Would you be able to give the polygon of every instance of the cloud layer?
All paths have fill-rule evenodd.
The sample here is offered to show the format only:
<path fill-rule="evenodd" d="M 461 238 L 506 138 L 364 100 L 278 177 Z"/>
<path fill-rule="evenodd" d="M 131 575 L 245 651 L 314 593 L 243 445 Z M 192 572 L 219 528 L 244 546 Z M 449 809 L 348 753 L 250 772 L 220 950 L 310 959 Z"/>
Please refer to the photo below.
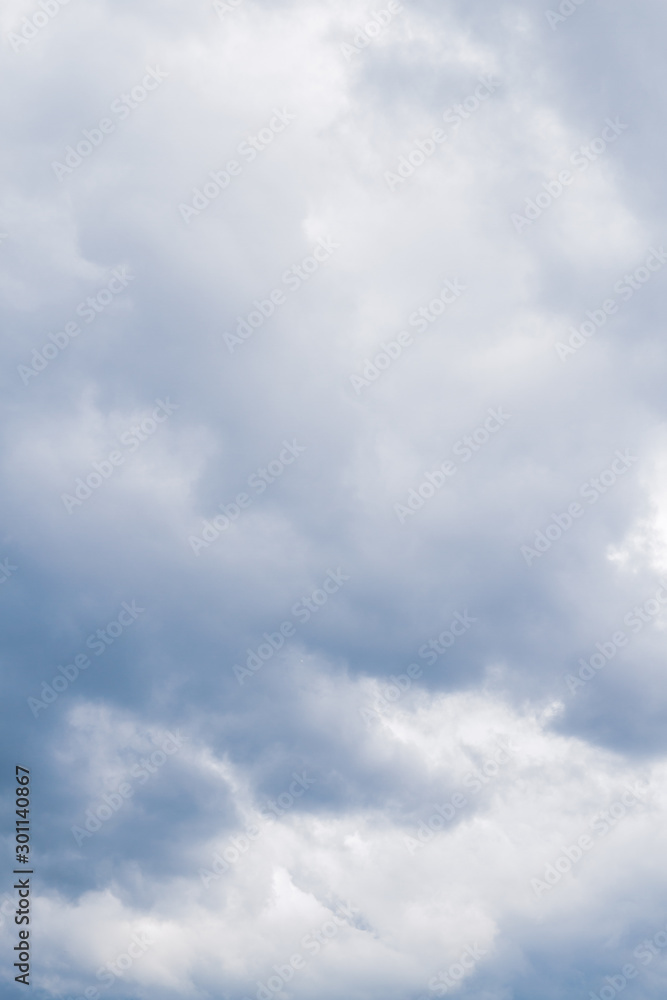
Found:
<path fill-rule="evenodd" d="M 8 1 L 0 14 L 4 183 L 0 212 L 4 328 L 0 468 L 4 512 L 0 575 L 5 759 L 31 767 L 37 893 L 32 978 L 37 997 L 123 1000 L 317 998 L 414 1000 L 451 994 L 476 1000 L 614 996 L 630 985 L 642 999 L 664 995 L 664 865 L 658 836 L 663 819 L 667 698 L 663 673 L 667 556 L 663 331 L 659 306 L 667 273 L 660 168 L 664 8 L 589 1 L 540 7 L 525 3 L 266 4 L 259 1 L 79 3 Z M 3 956 L 11 954 L 16 929 L 3 908 Z"/>

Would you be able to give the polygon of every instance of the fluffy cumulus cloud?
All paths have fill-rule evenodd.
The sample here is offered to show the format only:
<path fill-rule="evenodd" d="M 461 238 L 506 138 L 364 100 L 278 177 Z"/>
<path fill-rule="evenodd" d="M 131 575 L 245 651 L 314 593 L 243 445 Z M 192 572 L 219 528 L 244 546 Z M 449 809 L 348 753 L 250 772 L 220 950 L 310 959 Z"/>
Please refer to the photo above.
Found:
<path fill-rule="evenodd" d="M 667 273 L 660 122 L 665 7 L 651 0 L 637 10 L 614 0 L 325 2 L 7 0 L 2 9 L 0 254 L 3 321 L 0 586 L 5 828 L 0 937 L 6 995 L 24 987 L 16 982 L 14 764 L 30 769 L 30 982 L 37 1000 L 386 1000 L 509 1000 L 664 996 L 667 980 L 667 871 L 659 835 L 667 818 L 664 636 L 667 623 L 667 494 L 664 327 L 660 310 Z"/>

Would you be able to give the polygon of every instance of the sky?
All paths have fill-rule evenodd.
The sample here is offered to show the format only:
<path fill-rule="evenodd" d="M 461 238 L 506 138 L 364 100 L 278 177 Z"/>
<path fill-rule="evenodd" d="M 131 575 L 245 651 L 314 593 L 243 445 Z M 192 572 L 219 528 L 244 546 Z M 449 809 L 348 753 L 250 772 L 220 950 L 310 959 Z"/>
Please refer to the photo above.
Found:
<path fill-rule="evenodd" d="M 653 0 L 630 6 L 617 0 L 377 0 L 192 0 L 5 0 L 0 15 L 1 304 L 0 561 L 3 864 L 0 903 L 3 998 L 23 995 L 15 976 L 15 764 L 30 774 L 30 989 L 35 1000 L 555 1000 L 659 1000 L 667 987 L 667 867 L 661 835 L 667 815 L 667 691 L 664 655 L 667 617 L 667 415 L 663 312 L 667 264 L 663 121 L 665 5 Z"/>

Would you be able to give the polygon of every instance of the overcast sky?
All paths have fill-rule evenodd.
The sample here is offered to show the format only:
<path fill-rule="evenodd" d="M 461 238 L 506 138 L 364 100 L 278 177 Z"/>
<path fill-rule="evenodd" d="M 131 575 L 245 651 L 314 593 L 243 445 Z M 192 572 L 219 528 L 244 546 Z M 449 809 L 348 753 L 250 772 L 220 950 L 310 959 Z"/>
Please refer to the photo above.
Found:
<path fill-rule="evenodd" d="M 278 0 L 6 0 L 0 12 L 2 400 L 0 459 L 4 858 L 14 851 L 14 764 L 31 768 L 34 865 L 31 990 L 35 1000 L 409 1000 L 453 995 L 467 1000 L 663 999 L 667 985 L 666 822 L 667 422 L 664 298 L 667 275 L 667 202 L 664 195 L 665 4 L 593 0 L 408 0 L 387 2 Z M 5 996 L 21 995 L 11 964 L 17 929 L 5 904 L 0 932 Z M 15 901 L 9 862 L 4 865 L 2 903 Z"/>

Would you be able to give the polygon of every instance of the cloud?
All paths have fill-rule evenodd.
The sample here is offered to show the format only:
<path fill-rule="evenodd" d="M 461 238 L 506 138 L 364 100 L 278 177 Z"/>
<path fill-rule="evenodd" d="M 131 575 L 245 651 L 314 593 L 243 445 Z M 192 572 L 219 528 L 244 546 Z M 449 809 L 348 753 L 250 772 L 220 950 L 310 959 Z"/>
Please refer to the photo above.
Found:
<path fill-rule="evenodd" d="M 649 3 L 640 22 L 620 4 L 580 3 L 554 24 L 548 8 L 508 2 L 389 5 L 235 2 L 26 5 L 12 0 L 1 12 L 5 189 L 0 201 L 3 325 L 0 472 L 4 511 L 0 565 L 5 756 L 31 768 L 37 890 L 33 982 L 42 996 L 175 997 L 422 997 L 452 992 L 478 1000 L 595 992 L 665 925 L 659 843 L 665 744 L 660 582 L 665 576 L 664 367 L 660 308 L 665 256 L 659 132 L 662 7 Z M 645 996 L 661 995 L 662 955 L 641 971 Z M 119 969 L 105 985 L 97 972 L 109 962 Z M 5 919 L 2 938 L 10 953 L 15 928 Z M 127 606 L 145 609 L 126 626 Z"/>

